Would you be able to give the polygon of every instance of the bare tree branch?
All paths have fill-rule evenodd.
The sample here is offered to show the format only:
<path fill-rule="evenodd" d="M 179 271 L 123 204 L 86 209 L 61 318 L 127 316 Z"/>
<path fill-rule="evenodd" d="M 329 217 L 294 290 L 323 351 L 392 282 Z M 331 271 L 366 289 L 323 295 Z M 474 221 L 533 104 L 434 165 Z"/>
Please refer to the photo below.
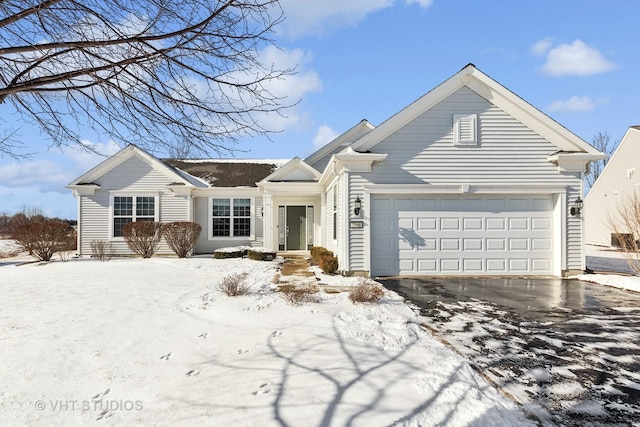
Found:
<path fill-rule="evenodd" d="M 611 133 L 607 130 L 596 132 L 591 141 L 592 146 L 603 153 L 611 155 L 615 150 L 620 141 L 619 139 L 615 142 L 611 140 Z M 607 159 L 591 162 L 589 166 L 589 170 L 585 177 L 586 190 L 589 191 L 602 172 L 608 161 L 608 157 Z"/>
<path fill-rule="evenodd" d="M 270 87 L 279 80 L 294 74 L 295 70 L 262 63 L 259 53 L 274 44 L 271 35 L 284 16 L 277 0 L 111 0 L 2 0 L 0 4 L 0 103 L 14 108 L 24 120 L 39 126 L 55 147 L 82 145 L 82 135 L 89 127 L 120 143 L 134 143 L 153 152 L 176 150 L 193 155 L 221 154 L 236 151 L 235 145 L 240 137 L 262 135 L 280 131 L 268 127 L 270 114 L 281 115 L 284 108 L 296 103 L 281 99 L 271 93 Z M 10 137 L 0 141 L 0 155 L 17 155 L 15 141 Z"/>

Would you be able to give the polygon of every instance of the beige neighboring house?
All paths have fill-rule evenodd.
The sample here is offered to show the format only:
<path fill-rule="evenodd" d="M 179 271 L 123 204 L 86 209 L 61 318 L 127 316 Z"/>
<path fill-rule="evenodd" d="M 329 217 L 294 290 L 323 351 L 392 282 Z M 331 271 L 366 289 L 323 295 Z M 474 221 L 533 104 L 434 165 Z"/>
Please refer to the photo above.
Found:
<path fill-rule="evenodd" d="M 634 193 L 640 195 L 640 126 L 632 126 L 627 131 L 620 143 L 586 197 L 584 204 L 585 232 L 585 242 L 589 243 L 608 246 L 612 244 L 612 235 L 615 231 L 611 221 L 619 223 L 618 213 L 620 206 L 634 197 Z M 618 232 L 629 233 L 622 226 Z M 634 236 L 635 239 L 640 239 L 640 236 Z"/>
<path fill-rule="evenodd" d="M 341 272 L 388 276 L 560 276 L 584 270 L 582 217 L 569 215 L 570 208 L 583 193 L 583 176 L 589 162 L 605 158 L 603 154 L 471 64 L 376 127 L 365 119 L 305 159 L 280 160 L 225 160 L 171 161 L 159 159 L 131 145 L 67 185 L 78 199 L 78 248 L 80 255 L 91 255 L 92 240 L 108 240 L 119 255 L 130 253 L 121 235 L 122 225 L 132 221 L 195 221 L 202 225 L 202 234 L 195 247 L 196 253 L 210 253 L 219 248 L 244 245 L 261 246 L 276 251 L 307 251 L 313 246 L 323 246 L 337 254 Z M 165 244 L 159 252 L 171 254 Z"/>

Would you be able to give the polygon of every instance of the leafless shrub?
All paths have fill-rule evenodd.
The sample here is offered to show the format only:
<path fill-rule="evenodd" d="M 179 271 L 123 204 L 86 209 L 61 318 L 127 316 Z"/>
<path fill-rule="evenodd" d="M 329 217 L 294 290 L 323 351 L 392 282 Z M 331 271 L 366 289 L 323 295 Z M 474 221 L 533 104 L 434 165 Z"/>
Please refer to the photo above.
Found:
<path fill-rule="evenodd" d="M 319 265 L 323 272 L 329 274 L 336 272 L 338 269 L 339 265 L 337 257 L 331 254 L 325 254 L 320 256 L 319 261 Z"/>
<path fill-rule="evenodd" d="M 162 235 L 161 231 L 162 227 L 162 223 L 147 221 L 137 221 L 125 224 L 122 229 L 122 235 L 129 248 L 136 253 L 144 258 L 150 258 L 158 249 Z"/>
<path fill-rule="evenodd" d="M 319 290 L 318 286 L 314 283 L 303 283 L 299 284 L 294 283 L 290 284 L 283 284 L 278 287 L 278 291 L 282 294 L 286 301 L 291 305 L 299 305 L 310 302 L 317 302 L 317 294 Z"/>
<path fill-rule="evenodd" d="M 199 224 L 192 222 L 186 222 L 175 222 L 167 223 L 162 226 L 162 234 L 169 245 L 179 258 L 184 258 L 191 254 L 200 235 L 202 228 Z"/>
<path fill-rule="evenodd" d="M 384 288 L 380 285 L 374 281 L 369 279 L 362 279 L 359 285 L 349 293 L 349 298 L 354 304 L 359 303 L 376 303 L 384 296 L 385 292 Z"/>
<path fill-rule="evenodd" d="M 222 292 L 228 296 L 236 296 L 245 295 L 249 293 L 250 287 L 246 283 L 247 273 L 235 273 L 225 277 L 218 283 L 217 288 L 220 292 Z"/>
<path fill-rule="evenodd" d="M 109 241 L 103 240 L 92 240 L 90 244 L 92 256 L 102 262 L 110 261 L 113 255 L 111 244 Z"/>
<path fill-rule="evenodd" d="M 640 198 L 636 192 L 632 197 L 624 200 L 618 204 L 615 216 L 609 215 L 608 221 L 610 229 L 616 234 L 629 236 L 618 240 L 630 268 L 635 274 L 640 275 L 640 246 L 639 242 L 640 234 Z"/>
<path fill-rule="evenodd" d="M 49 261 L 56 252 L 68 249 L 70 240 L 75 238 L 75 231 L 67 222 L 55 219 L 47 219 L 38 217 L 34 219 L 28 219 L 13 228 L 11 236 L 23 249 L 29 252 L 29 254 L 42 261 Z"/>

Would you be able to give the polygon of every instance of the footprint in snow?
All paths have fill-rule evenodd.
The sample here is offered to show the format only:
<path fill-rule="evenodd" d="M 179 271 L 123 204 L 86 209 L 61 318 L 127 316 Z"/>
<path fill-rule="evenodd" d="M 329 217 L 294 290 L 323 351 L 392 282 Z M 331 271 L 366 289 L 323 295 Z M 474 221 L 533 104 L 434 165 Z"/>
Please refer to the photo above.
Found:
<path fill-rule="evenodd" d="M 98 415 L 96 419 L 97 421 L 100 420 L 112 417 L 115 413 L 113 411 L 107 410 L 102 410 Z"/>
<path fill-rule="evenodd" d="M 272 390 L 271 386 L 269 382 L 268 382 L 261 384 L 257 390 L 253 392 L 253 395 L 266 394 L 270 393 Z"/>
<path fill-rule="evenodd" d="M 172 353 L 170 352 L 160 357 L 161 360 L 169 360 L 169 357 L 170 359 Z"/>
<path fill-rule="evenodd" d="M 94 401 L 98 401 L 102 400 L 104 396 L 105 396 L 110 392 L 110 388 L 109 388 L 104 391 L 93 396 L 92 399 Z"/>
<path fill-rule="evenodd" d="M 186 373 L 187 376 L 195 376 L 199 375 L 200 371 L 198 370 L 191 370 Z"/>
<path fill-rule="evenodd" d="M 283 333 L 283 331 L 282 330 L 278 330 L 274 332 L 270 335 L 273 337 L 277 337 L 282 335 Z"/>

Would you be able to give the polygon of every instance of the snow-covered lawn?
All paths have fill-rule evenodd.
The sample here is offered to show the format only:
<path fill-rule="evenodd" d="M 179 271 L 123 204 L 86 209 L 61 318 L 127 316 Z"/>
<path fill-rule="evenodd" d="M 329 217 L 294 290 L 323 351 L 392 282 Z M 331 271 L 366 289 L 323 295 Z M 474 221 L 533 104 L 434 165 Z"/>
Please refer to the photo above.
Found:
<path fill-rule="evenodd" d="M 114 259 L 108 262 L 84 260 L 19 265 L 14 258 L 0 259 L 0 426 L 80 425 L 84 424 L 185 426 L 201 425 L 250 426 L 370 426 L 403 425 L 500 426 L 531 425 L 516 405 L 495 390 L 460 357 L 419 326 L 421 319 L 392 292 L 377 306 L 352 305 L 345 293 L 319 295 L 320 302 L 290 307 L 275 290 L 272 282 L 280 264 L 242 259 L 216 260 L 206 256 L 186 259 Z M 246 272 L 254 289 L 251 295 L 230 298 L 217 291 L 215 286 L 225 275 Z M 334 276 L 332 285 L 341 284 Z"/>

